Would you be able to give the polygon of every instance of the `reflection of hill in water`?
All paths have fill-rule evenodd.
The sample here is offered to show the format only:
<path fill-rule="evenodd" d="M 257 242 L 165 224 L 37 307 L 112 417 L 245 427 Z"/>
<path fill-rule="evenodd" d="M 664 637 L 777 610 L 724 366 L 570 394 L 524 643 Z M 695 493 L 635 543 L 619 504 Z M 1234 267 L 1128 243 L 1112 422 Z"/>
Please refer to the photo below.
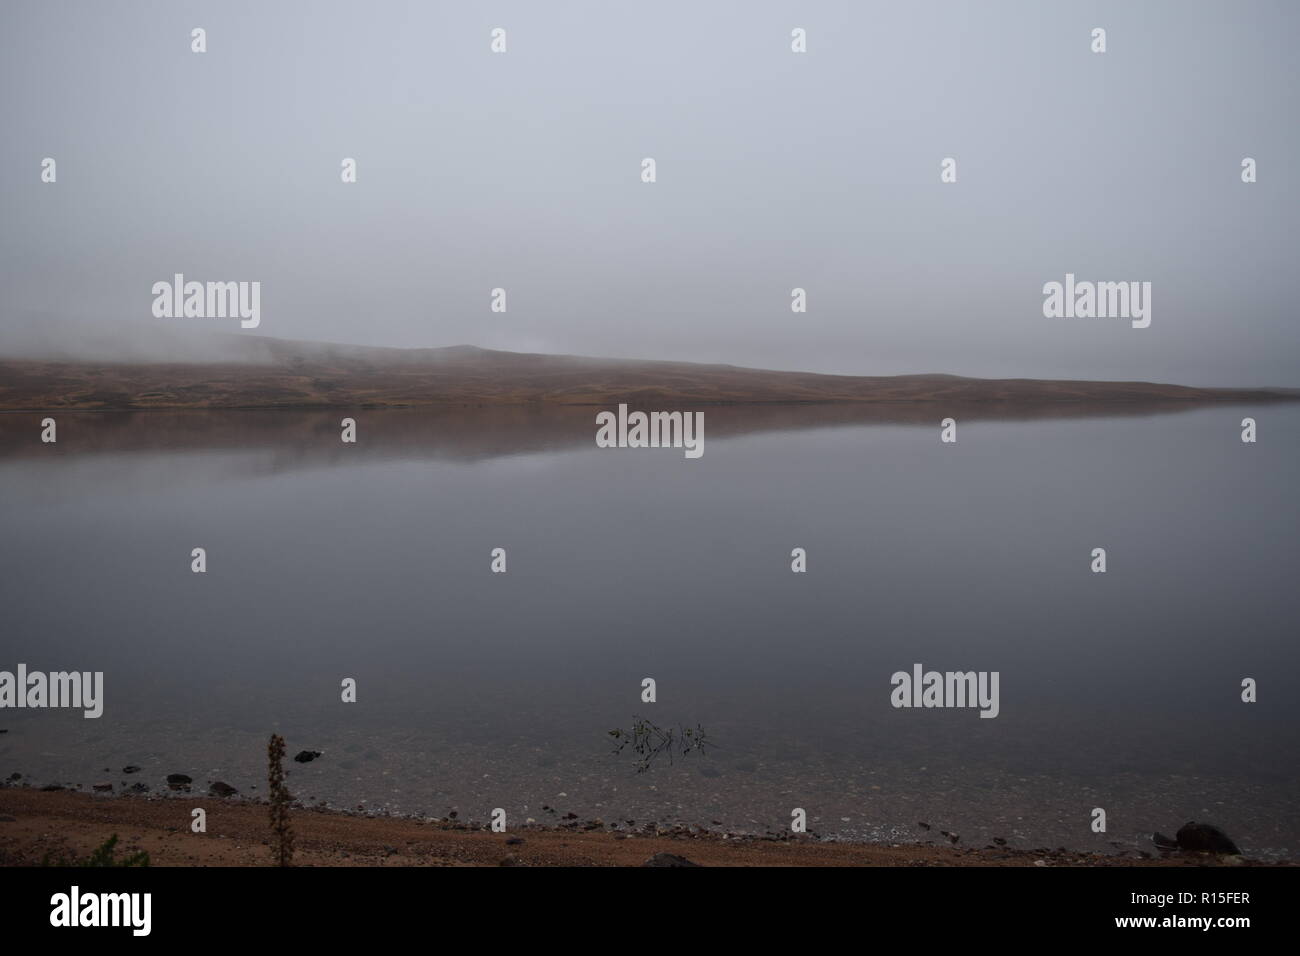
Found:
<path fill-rule="evenodd" d="M 596 407 L 507 406 L 403 409 L 107 411 L 12 412 L 0 414 L 0 462 L 71 457 L 212 452 L 217 451 L 259 453 L 258 460 L 283 462 L 270 470 L 394 459 L 481 460 L 546 452 L 587 450 L 594 447 Z M 942 418 L 952 417 L 961 422 L 1086 418 L 1164 414 L 1222 405 L 1216 402 L 1155 400 L 1138 402 L 962 403 L 921 402 L 888 404 L 759 405 L 696 407 L 705 413 L 705 443 L 762 433 L 870 425 L 925 426 L 938 430 Z M 340 442 L 340 421 L 347 416 L 358 422 L 358 443 L 353 445 Z M 58 443 L 42 444 L 40 421 L 51 414 L 58 422 Z"/>

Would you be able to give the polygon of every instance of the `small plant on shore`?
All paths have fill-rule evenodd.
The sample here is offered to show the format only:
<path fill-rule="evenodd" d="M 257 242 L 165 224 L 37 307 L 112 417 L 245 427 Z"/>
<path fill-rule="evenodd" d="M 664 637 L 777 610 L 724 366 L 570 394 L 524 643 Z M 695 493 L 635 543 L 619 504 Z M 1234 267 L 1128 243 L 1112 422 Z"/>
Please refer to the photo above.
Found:
<path fill-rule="evenodd" d="M 273 840 L 272 846 L 277 864 L 283 867 L 292 865 L 294 838 L 289 814 L 292 797 L 284 784 L 283 758 L 285 753 L 284 739 L 277 734 L 272 734 L 268 748 L 269 768 L 269 787 L 270 821 Z"/>
<path fill-rule="evenodd" d="M 634 715 L 630 731 L 617 728 L 607 732 L 616 742 L 614 754 L 619 754 L 629 747 L 636 758 L 636 773 L 643 773 L 649 770 L 655 759 L 666 753 L 670 766 L 673 762 L 675 753 L 682 756 L 693 751 L 703 752 L 711 743 L 702 727 L 698 725 L 693 727 L 662 728 L 648 720 Z"/>
<path fill-rule="evenodd" d="M 54 860 L 48 852 L 42 862 L 41 866 L 66 867 L 91 867 L 100 868 L 145 867 L 150 865 L 149 853 L 142 851 L 129 855 L 119 860 L 115 858 L 115 849 L 119 839 L 117 834 L 113 834 L 87 857 L 83 859 L 64 857 Z"/>

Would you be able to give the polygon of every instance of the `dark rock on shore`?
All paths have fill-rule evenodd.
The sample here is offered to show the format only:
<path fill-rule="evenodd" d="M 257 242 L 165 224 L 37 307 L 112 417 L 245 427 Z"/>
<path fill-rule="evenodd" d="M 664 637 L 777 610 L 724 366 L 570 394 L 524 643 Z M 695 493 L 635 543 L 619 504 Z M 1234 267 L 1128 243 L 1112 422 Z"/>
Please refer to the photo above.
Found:
<path fill-rule="evenodd" d="M 93 790 L 97 792 L 111 792 L 113 789 L 113 784 L 110 782 L 101 782 L 93 784 Z"/>
<path fill-rule="evenodd" d="M 124 774 L 133 774 L 141 771 L 142 768 L 136 765 L 128 765 L 123 767 L 121 772 Z"/>
<path fill-rule="evenodd" d="M 295 762 L 304 763 L 310 762 L 322 756 L 322 752 L 318 751 L 303 750 L 296 754 L 293 758 Z"/>
<path fill-rule="evenodd" d="M 222 798 L 229 797 L 238 793 L 237 789 L 230 785 L 220 780 L 212 783 L 209 789 L 209 794 Z"/>
<path fill-rule="evenodd" d="M 1191 821 L 1178 830 L 1175 838 L 1171 838 L 1161 833 L 1157 832 L 1152 835 L 1152 841 L 1157 847 L 1167 850 L 1179 850 L 1230 855 L 1239 855 L 1240 851 L 1234 841 L 1220 828 L 1214 825 Z"/>
<path fill-rule="evenodd" d="M 700 865 L 689 860 L 681 856 L 664 852 L 660 852 L 650 858 L 641 866 L 645 867 L 699 867 Z"/>
<path fill-rule="evenodd" d="M 1185 850 L 1237 855 L 1241 852 L 1234 841 L 1219 827 L 1208 824 L 1190 822 L 1179 829 L 1176 836 L 1180 847 Z"/>
<path fill-rule="evenodd" d="M 168 774 L 166 780 L 168 786 L 174 790 L 188 790 L 192 782 L 192 778 L 184 774 Z"/>

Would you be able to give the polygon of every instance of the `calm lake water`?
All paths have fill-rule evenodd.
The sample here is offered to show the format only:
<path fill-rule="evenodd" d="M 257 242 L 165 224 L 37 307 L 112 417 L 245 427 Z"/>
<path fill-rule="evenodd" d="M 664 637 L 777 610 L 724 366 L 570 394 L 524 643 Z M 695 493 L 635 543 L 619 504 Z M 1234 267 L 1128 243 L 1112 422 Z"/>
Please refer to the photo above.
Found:
<path fill-rule="evenodd" d="M 596 449 L 594 411 L 59 413 L 59 444 L 41 445 L 38 414 L 0 415 L 0 669 L 103 670 L 107 703 L 99 721 L 64 711 L 0 710 L 0 777 L 19 771 L 30 784 L 145 781 L 157 792 L 173 771 L 264 793 L 266 740 L 271 731 L 324 757 L 292 768 L 290 786 L 303 801 L 484 821 L 501 806 L 512 826 L 577 813 L 582 819 L 698 824 L 745 833 L 788 830 L 792 807 L 807 809 L 810 830 L 846 839 L 936 840 L 945 828 L 973 847 L 1003 836 L 1014 846 L 1149 850 L 1148 834 L 1196 819 L 1221 824 L 1251 856 L 1295 856 L 1300 849 L 1300 602 L 1296 491 L 1300 470 L 1300 408 L 1227 406 L 1165 414 L 979 421 L 959 416 L 959 442 L 940 444 L 937 412 L 866 421 L 828 409 L 705 409 L 705 451 Z M 928 669 L 1000 672 L 1000 716 L 981 720 L 974 709 L 893 709 L 890 676 L 919 662 Z M 635 714 L 665 725 L 702 725 L 715 746 L 638 773 L 629 754 L 613 755 L 608 730 L 629 727 Z M 338 419 L 350 413 L 360 424 L 356 446 L 339 442 Z M 1243 415 L 1259 419 L 1258 444 L 1238 440 Z M 1259 703 L 1240 702 L 1242 678 L 1259 680 Z M 507 549 L 508 573 L 490 573 L 490 550 Z M 790 573 L 793 547 L 808 550 L 808 573 Z M 1094 547 L 1107 548 L 1108 573 L 1089 572 Z M 192 548 L 207 549 L 208 573 L 190 572 Z M 1107 810 L 1108 833 L 1090 832 L 1092 808 Z M 342 678 L 357 679 L 357 703 L 340 702 Z M 642 678 L 657 680 L 658 702 L 641 703 Z"/>

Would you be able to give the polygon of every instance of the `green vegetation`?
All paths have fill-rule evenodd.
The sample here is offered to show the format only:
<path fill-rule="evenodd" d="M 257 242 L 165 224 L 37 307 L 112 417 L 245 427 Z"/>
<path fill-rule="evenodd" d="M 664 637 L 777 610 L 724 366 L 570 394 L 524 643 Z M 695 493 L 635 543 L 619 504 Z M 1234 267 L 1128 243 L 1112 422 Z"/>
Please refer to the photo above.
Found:
<path fill-rule="evenodd" d="M 113 834 L 87 857 L 83 859 L 70 858 L 65 856 L 56 859 L 47 853 L 42 861 L 42 866 L 53 867 L 146 867 L 150 865 L 149 853 L 142 851 L 127 856 L 120 860 L 115 858 L 115 849 L 119 839 L 117 834 Z"/>

